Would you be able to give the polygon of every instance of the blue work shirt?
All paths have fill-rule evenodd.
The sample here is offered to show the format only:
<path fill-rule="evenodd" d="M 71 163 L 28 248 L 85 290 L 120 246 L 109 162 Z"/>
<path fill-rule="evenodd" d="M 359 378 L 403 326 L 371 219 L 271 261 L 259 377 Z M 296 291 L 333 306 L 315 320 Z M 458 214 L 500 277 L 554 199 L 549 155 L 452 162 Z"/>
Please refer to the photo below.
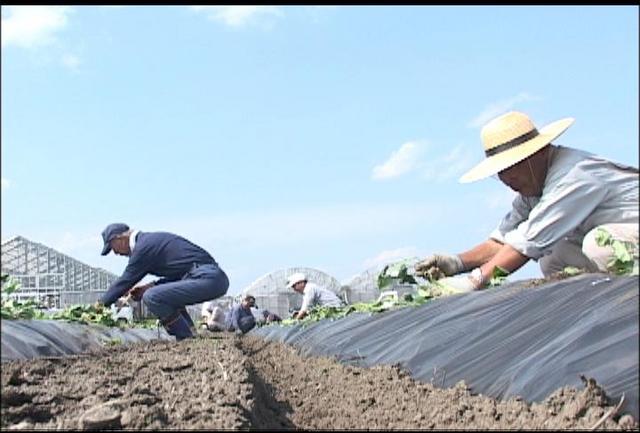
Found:
<path fill-rule="evenodd" d="M 139 232 L 127 265 L 123 273 L 110 287 L 100 300 L 105 306 L 109 306 L 141 280 L 145 275 L 150 274 L 163 277 L 155 282 L 156 285 L 182 279 L 192 268 L 196 264 L 217 264 L 211 255 L 206 251 L 183 237 L 168 232 Z"/>
<path fill-rule="evenodd" d="M 225 322 L 227 331 L 231 331 L 240 330 L 245 333 L 252 329 L 255 325 L 255 319 L 250 309 L 245 309 L 242 304 L 238 304 L 233 307 L 231 311 L 227 313 Z"/>

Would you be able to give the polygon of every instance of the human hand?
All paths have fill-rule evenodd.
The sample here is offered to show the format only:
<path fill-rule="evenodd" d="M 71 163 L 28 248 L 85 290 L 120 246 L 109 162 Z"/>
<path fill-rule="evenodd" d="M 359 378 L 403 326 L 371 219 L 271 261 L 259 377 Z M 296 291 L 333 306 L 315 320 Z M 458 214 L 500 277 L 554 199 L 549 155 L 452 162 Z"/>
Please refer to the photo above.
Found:
<path fill-rule="evenodd" d="M 129 296 L 135 301 L 140 301 L 145 291 L 154 285 L 154 284 L 155 283 L 151 282 L 146 284 L 138 286 L 133 287 L 129 292 Z"/>
<path fill-rule="evenodd" d="M 415 264 L 414 268 L 417 274 L 426 278 L 430 276 L 429 280 L 437 280 L 443 276 L 451 276 L 463 272 L 464 266 L 458 255 L 434 254 L 427 257 L 423 260 Z"/>

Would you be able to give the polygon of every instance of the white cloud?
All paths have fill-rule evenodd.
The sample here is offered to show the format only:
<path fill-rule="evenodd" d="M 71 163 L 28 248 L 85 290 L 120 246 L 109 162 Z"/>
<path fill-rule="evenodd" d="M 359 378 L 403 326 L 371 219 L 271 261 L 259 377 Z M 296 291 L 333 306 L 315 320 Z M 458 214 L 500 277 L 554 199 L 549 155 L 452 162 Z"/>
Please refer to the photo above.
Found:
<path fill-rule="evenodd" d="M 2 27 L 2 47 L 9 45 L 15 45 L 25 48 L 29 48 L 50 43 L 55 39 L 55 34 L 61 30 L 67 25 L 69 12 L 73 9 L 65 6 L 3 6 Z"/>
<path fill-rule="evenodd" d="M 488 105 L 485 109 L 467 124 L 468 128 L 480 128 L 490 121 L 492 119 L 510 110 L 518 104 L 524 102 L 541 100 L 541 98 L 530 94 L 526 92 L 522 92 L 513 97 L 495 102 Z"/>
<path fill-rule="evenodd" d="M 464 146 L 458 145 L 452 149 L 446 154 L 430 158 L 429 162 L 424 164 L 423 175 L 424 179 L 439 182 L 450 180 L 460 176 L 476 162 L 473 156 L 466 151 Z"/>
<path fill-rule="evenodd" d="M 231 27 L 241 27 L 260 18 L 276 16 L 281 16 L 282 12 L 279 7 L 267 6 L 250 6 L 245 5 L 241 6 L 190 6 L 193 11 L 204 13 L 210 20 L 220 22 Z"/>
<path fill-rule="evenodd" d="M 374 167 L 372 175 L 372 179 L 381 180 L 394 178 L 410 172 L 414 170 L 420 166 L 422 158 L 426 148 L 426 143 L 418 141 L 412 141 L 402 144 L 400 148 L 392 153 L 388 160 L 381 164 Z"/>
<path fill-rule="evenodd" d="M 1 178 L 1 190 L 5 190 L 9 188 L 11 185 L 11 181 L 5 178 Z"/>
<path fill-rule="evenodd" d="M 409 258 L 417 257 L 420 255 L 418 249 L 415 247 L 404 247 L 396 249 L 383 251 L 374 257 L 366 259 L 363 263 L 363 268 L 368 269 L 373 268 L 380 269 L 386 265 L 392 263 Z"/>
<path fill-rule="evenodd" d="M 66 54 L 64 55 L 63 55 L 61 60 L 62 64 L 71 70 L 76 71 L 78 71 L 81 63 L 80 59 L 76 56 L 72 54 Z"/>

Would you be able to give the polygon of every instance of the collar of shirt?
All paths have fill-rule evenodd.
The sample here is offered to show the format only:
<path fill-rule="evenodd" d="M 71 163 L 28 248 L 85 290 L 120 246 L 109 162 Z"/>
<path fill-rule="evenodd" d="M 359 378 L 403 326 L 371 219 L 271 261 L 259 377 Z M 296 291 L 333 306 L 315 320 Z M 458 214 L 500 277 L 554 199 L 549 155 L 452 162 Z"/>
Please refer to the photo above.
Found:
<path fill-rule="evenodd" d="M 136 230 L 132 232 L 130 236 L 129 241 L 130 250 L 133 251 L 135 247 L 136 242 L 136 238 L 139 232 L 141 232 L 138 230 Z"/>

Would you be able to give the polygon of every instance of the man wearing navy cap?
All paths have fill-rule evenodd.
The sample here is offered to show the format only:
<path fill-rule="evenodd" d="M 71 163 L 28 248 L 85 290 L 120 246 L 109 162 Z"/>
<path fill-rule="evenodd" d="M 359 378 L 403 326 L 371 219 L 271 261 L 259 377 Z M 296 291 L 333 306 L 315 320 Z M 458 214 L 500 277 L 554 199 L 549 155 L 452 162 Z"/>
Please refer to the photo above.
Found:
<path fill-rule="evenodd" d="M 129 262 L 122 275 L 110 287 L 98 302 L 108 307 L 128 291 L 136 301 L 142 300 L 150 311 L 159 318 L 168 333 L 175 336 L 178 341 L 193 336 L 194 323 L 184 307 L 221 297 L 226 294 L 229 284 L 228 277 L 208 252 L 184 238 L 174 234 L 165 232 L 144 232 L 130 229 L 128 225 L 121 223 L 115 223 L 107 226 L 102 233 L 104 244 L 101 254 L 106 256 L 112 249 L 116 255 L 129 256 Z M 140 286 L 135 286 L 148 273 L 162 278 Z"/>

